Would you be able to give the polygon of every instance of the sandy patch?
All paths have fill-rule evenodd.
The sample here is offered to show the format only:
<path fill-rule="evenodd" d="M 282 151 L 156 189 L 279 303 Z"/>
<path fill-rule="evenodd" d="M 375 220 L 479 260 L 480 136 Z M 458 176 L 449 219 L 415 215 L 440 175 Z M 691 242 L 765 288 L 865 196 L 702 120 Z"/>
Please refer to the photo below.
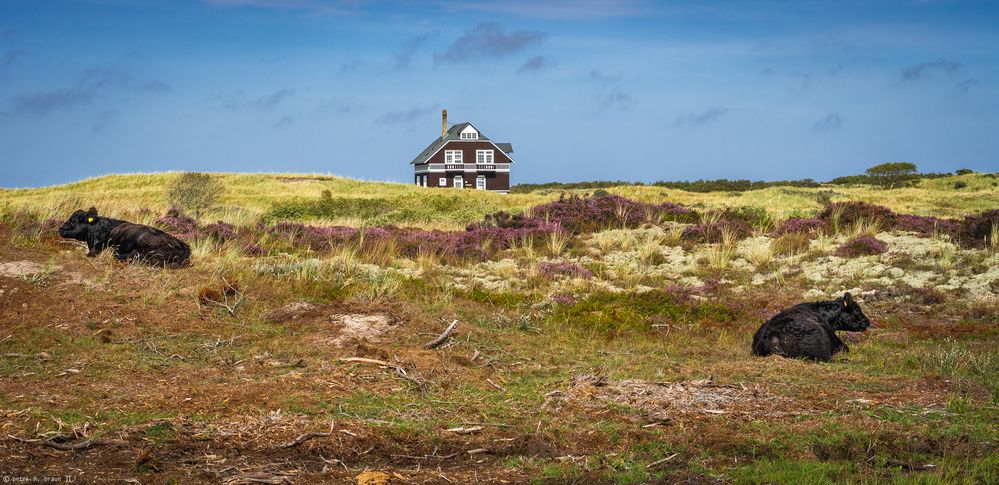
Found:
<path fill-rule="evenodd" d="M 46 271 L 43 265 L 29 261 L 14 261 L 12 262 L 0 262 L 0 276 L 6 277 L 17 278 L 37 275 Z"/>
<path fill-rule="evenodd" d="M 339 335 L 327 341 L 333 345 L 340 346 L 349 341 L 361 341 L 378 342 L 381 336 L 394 326 L 389 316 L 381 314 L 335 314 L 330 317 L 331 322 L 340 327 Z"/>
<path fill-rule="evenodd" d="M 759 416 L 785 416 L 791 411 L 801 411 L 792 406 L 792 399 L 770 393 L 759 386 L 748 387 L 740 385 L 716 384 L 707 379 L 694 381 L 664 382 L 633 380 L 609 381 L 597 376 L 580 376 L 566 393 L 566 398 L 591 406 L 602 407 L 609 404 L 624 405 L 640 410 L 643 414 L 659 419 L 667 419 L 672 415 L 698 414 L 705 415 L 718 415 L 737 414 Z"/>

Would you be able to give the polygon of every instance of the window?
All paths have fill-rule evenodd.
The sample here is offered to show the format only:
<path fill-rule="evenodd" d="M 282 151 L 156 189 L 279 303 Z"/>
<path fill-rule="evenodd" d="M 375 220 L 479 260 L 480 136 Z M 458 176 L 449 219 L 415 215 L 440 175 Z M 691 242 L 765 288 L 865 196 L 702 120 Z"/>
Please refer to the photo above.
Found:
<path fill-rule="evenodd" d="M 494 163 L 494 150 L 476 150 L 476 163 L 482 164 L 487 163 Z"/>
<path fill-rule="evenodd" d="M 476 189 L 481 190 L 485 190 L 486 188 L 486 180 L 485 176 L 481 175 L 478 175 L 476 181 Z"/>
<path fill-rule="evenodd" d="M 439 186 L 441 187 L 445 187 L 447 184 L 447 178 L 445 177 L 440 177 L 439 180 Z"/>
<path fill-rule="evenodd" d="M 463 188 L 463 177 L 457 175 L 454 179 L 454 188 Z"/>
<path fill-rule="evenodd" d="M 423 174 L 421 184 L 424 188 L 425 187 L 427 186 L 428 176 Z"/>
<path fill-rule="evenodd" d="M 469 139 L 478 139 L 478 133 L 474 131 L 470 131 L 466 132 L 462 132 L 460 138 L 464 140 Z"/>
<path fill-rule="evenodd" d="M 445 150 L 445 163 L 463 163 L 462 160 L 463 158 L 461 150 Z"/>

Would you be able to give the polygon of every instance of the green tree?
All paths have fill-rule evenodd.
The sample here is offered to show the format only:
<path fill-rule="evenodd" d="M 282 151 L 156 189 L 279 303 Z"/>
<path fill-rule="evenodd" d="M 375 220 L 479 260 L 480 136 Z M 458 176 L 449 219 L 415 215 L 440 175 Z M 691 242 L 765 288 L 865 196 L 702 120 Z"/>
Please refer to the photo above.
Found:
<path fill-rule="evenodd" d="M 887 188 L 894 188 L 915 177 L 917 173 L 917 166 L 908 162 L 888 162 L 868 168 L 865 172 L 871 177 L 873 184 Z"/>
<path fill-rule="evenodd" d="M 200 217 L 201 211 L 213 207 L 224 191 L 223 185 L 209 174 L 198 172 L 185 172 L 169 184 L 166 194 L 167 201 L 172 207 L 194 212 L 196 217 Z"/>

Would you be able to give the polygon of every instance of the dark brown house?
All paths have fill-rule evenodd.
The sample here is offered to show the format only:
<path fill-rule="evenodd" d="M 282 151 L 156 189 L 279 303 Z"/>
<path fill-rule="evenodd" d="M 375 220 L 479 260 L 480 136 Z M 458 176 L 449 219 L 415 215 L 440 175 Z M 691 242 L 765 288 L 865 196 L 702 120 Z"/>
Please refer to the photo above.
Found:
<path fill-rule="evenodd" d="M 510 155 L 513 151 L 511 143 L 495 143 L 481 133 L 471 123 L 463 122 L 447 128 L 447 110 L 442 111 L 442 136 L 436 139 L 411 162 L 414 166 L 414 184 L 426 187 L 461 188 L 496 191 L 502 193 L 508 193 L 510 186 L 510 166 L 514 161 Z"/>

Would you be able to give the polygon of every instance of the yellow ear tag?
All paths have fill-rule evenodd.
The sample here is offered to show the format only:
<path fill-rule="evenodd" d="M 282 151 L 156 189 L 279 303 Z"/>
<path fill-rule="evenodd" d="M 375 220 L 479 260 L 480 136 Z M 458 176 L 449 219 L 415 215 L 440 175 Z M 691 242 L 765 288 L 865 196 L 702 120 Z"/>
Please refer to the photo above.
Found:
<path fill-rule="evenodd" d="M 86 220 L 88 220 L 88 223 L 92 223 L 94 222 L 94 218 L 92 217 L 90 217 Z"/>
<path fill-rule="evenodd" d="M 844 306 L 845 308 L 849 306 L 848 302 L 846 301 L 844 301 Z"/>

